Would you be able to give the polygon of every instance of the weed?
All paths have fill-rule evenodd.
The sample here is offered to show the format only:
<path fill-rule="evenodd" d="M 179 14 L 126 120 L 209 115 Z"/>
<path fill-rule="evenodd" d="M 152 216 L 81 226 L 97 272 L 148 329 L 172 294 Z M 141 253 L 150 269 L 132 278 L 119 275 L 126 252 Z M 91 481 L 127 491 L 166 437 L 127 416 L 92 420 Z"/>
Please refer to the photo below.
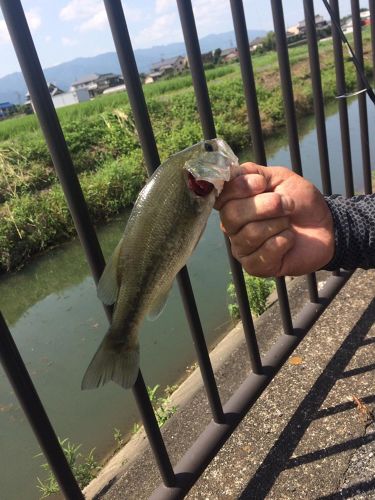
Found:
<path fill-rule="evenodd" d="M 117 449 L 121 448 L 125 443 L 125 441 L 122 433 L 119 429 L 115 428 L 114 427 L 114 432 L 113 436 L 116 444 Z"/>
<path fill-rule="evenodd" d="M 83 489 L 96 475 L 100 468 L 94 457 L 94 449 L 91 450 L 88 455 L 84 456 L 80 451 L 82 444 L 77 445 L 70 442 L 68 438 L 61 440 L 59 440 L 69 465 L 81 489 Z M 40 466 L 47 473 L 47 477 L 43 481 L 37 476 L 37 487 L 41 493 L 41 498 L 45 498 L 55 493 L 59 492 L 59 486 L 48 463 L 45 463 Z M 44 455 L 41 452 L 37 457 Z"/>
<path fill-rule="evenodd" d="M 266 309 L 267 298 L 275 287 L 274 279 L 266 278 L 260 278 L 248 275 L 246 272 L 244 274 L 246 289 L 249 300 L 251 311 L 257 316 L 261 315 Z M 232 319 L 239 319 L 240 317 L 239 307 L 236 298 L 235 288 L 232 281 L 228 286 L 227 290 L 229 298 L 232 301 L 228 306 L 229 313 Z"/>
<path fill-rule="evenodd" d="M 178 386 L 167 386 L 164 392 L 165 396 L 157 397 L 157 393 L 161 385 L 157 384 L 152 388 L 148 386 L 147 389 L 148 395 L 152 405 L 158 425 L 162 427 L 173 414 L 177 411 L 178 407 L 170 405 L 170 396 Z M 139 423 L 135 423 L 132 430 L 132 434 L 137 434 L 142 427 Z"/>
<path fill-rule="evenodd" d="M 169 402 L 171 397 L 168 395 L 159 397 L 155 395 L 160 387 L 159 383 L 152 388 L 147 386 L 148 394 L 155 413 L 156 419 L 158 423 L 159 427 L 162 427 L 166 422 L 177 410 L 177 406 L 170 406 Z"/>
<path fill-rule="evenodd" d="M 132 430 L 132 434 L 137 434 L 139 432 L 142 427 L 139 423 L 134 423 Z"/>

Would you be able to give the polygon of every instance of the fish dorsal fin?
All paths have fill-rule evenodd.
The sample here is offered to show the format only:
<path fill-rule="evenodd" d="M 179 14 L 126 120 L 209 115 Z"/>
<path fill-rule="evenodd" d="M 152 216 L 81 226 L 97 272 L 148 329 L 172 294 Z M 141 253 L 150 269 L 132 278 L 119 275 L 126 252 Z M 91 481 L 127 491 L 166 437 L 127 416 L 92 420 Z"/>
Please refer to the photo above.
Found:
<path fill-rule="evenodd" d="M 161 314 L 166 304 L 170 290 L 172 286 L 171 284 L 171 286 L 166 292 L 159 295 L 153 303 L 148 312 L 147 317 L 150 321 L 153 321 L 157 319 Z"/>
<path fill-rule="evenodd" d="M 117 298 L 119 287 L 117 271 L 118 273 L 118 262 L 122 243 L 124 239 L 121 239 L 107 263 L 105 268 L 100 278 L 98 285 L 97 294 L 99 299 L 106 305 L 111 305 L 115 303 Z"/>

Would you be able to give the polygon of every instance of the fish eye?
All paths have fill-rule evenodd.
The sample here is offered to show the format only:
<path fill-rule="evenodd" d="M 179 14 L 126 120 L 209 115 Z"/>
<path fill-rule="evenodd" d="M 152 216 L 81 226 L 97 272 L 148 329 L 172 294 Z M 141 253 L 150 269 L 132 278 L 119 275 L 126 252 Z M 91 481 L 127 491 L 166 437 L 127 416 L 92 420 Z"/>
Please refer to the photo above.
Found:
<path fill-rule="evenodd" d="M 205 151 L 210 152 L 214 151 L 213 145 L 207 141 L 204 141 L 204 147 Z"/>

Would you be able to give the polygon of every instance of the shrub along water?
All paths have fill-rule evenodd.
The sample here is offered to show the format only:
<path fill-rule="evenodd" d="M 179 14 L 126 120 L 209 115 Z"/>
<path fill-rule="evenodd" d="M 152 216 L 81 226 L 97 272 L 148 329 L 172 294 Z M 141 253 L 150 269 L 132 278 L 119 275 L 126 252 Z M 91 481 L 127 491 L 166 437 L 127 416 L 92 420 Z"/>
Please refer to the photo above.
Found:
<path fill-rule="evenodd" d="M 30 256 L 71 237 L 74 233 L 74 228 L 47 149 L 34 116 L 26 116 L 0 122 L 0 273 L 21 267 Z M 133 203 L 146 177 L 136 130 L 126 93 L 98 97 L 92 101 L 58 110 L 64 134 L 94 222 L 106 220 Z M 161 159 L 200 140 L 202 136 L 190 75 L 178 77 L 148 85 L 144 89 Z M 240 70 L 237 63 L 207 70 L 206 74 L 218 136 L 224 137 L 236 152 L 249 145 L 250 140 Z M 270 52 L 253 58 L 264 136 L 270 135 L 284 125 L 283 101 L 280 87 L 276 53 Z M 301 116 L 312 111 L 311 86 L 305 83 L 310 79 L 306 45 L 290 49 L 297 116 Z M 323 90 L 326 101 L 333 99 L 335 95 L 334 64 L 331 41 L 320 45 Z M 355 68 L 348 58 L 346 64 L 347 91 L 355 89 Z M 370 33 L 367 28 L 363 33 L 366 62 L 366 70 L 370 73 Z"/>

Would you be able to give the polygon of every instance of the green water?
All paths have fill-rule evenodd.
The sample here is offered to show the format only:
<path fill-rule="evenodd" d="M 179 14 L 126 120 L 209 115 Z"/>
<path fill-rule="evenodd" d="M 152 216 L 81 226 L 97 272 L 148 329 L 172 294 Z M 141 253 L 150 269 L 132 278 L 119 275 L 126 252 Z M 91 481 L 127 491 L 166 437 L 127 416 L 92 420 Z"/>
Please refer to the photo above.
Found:
<path fill-rule="evenodd" d="M 62 438 L 68 437 L 74 442 L 83 444 L 83 449 L 88 451 L 95 446 L 97 456 L 102 458 L 112 450 L 115 444 L 113 436 L 114 428 L 119 428 L 125 435 L 139 418 L 131 391 L 125 391 L 111 383 L 99 390 L 81 392 L 80 385 L 82 375 L 107 328 L 107 321 L 100 303 L 96 297 L 95 287 L 78 242 L 73 241 L 37 259 L 23 270 L 0 281 L 0 306 L 57 434 Z M 40 465 L 42 459 L 32 458 L 40 451 L 4 373 L 0 371 L 0 443 L 1 455 L 7 458 L 7 468 L 0 470 L 1 500 L 32 499 L 39 497 L 35 486 L 36 476 L 41 474 Z M 145 322 L 141 332 L 141 368 L 147 385 L 171 385 L 183 376 L 187 366 L 195 361 L 194 350 L 176 285 L 174 287 L 165 310 L 156 322 Z M 218 226 L 218 216 L 215 212 L 209 220 L 207 229 L 188 265 L 191 279 L 208 344 L 213 344 L 228 326 L 226 287 L 229 279 L 224 240 Z M 122 218 L 99 230 L 99 236 L 106 256 L 110 253 L 120 238 L 126 217 L 125 213 Z"/>
<path fill-rule="evenodd" d="M 131 391 L 125 391 L 111 383 L 99 390 L 82 392 L 80 388 L 81 378 L 107 327 L 106 319 L 78 241 L 72 241 L 33 261 L 21 271 L 0 280 L 0 306 L 58 436 L 83 444 L 83 451 L 87 452 L 95 446 L 97 458 L 104 458 L 115 446 L 113 435 L 116 427 L 126 434 L 139 419 Z M 44 461 L 34 456 L 39 453 L 39 447 L 3 371 L 0 369 L 0 447 L 3 466 L 0 470 L 0 500 L 37 499 L 36 476 L 43 475 L 39 465 Z M 144 323 L 141 333 L 141 367 L 147 386 L 175 384 L 195 360 L 194 350 L 177 289 L 174 285 L 165 310 L 157 321 Z M 212 345 L 221 337 L 229 325 L 226 290 L 229 278 L 229 273 L 224 240 L 218 226 L 218 215 L 214 212 L 209 220 L 207 228 L 188 266 L 207 342 Z M 304 175 L 319 185 L 319 164 L 314 119 L 310 117 L 299 124 Z M 327 127 L 334 192 L 344 192 L 339 127 L 335 104 L 327 108 Z M 359 191 L 362 185 L 361 162 L 357 104 L 354 100 L 349 107 L 349 115 L 352 123 L 351 132 L 354 173 L 356 187 Z M 289 150 L 284 132 L 267 143 L 268 164 L 290 166 Z M 125 212 L 120 218 L 98 231 L 105 255 L 109 255 L 121 236 L 127 216 Z M 368 106 L 370 137 L 374 137 L 374 106 Z M 242 162 L 252 157 L 250 150 L 241 155 Z M 373 159 L 375 143 L 371 142 L 371 153 Z"/>

